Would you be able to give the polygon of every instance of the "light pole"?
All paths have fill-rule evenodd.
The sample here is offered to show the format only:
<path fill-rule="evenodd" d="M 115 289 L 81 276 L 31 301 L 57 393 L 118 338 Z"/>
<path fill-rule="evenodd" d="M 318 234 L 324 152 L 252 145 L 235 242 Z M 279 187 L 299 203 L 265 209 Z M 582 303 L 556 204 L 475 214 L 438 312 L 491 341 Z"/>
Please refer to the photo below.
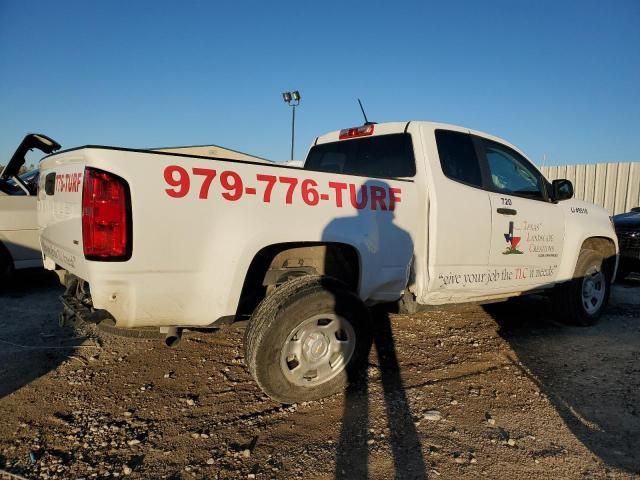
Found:
<path fill-rule="evenodd" d="M 294 91 L 281 93 L 285 103 L 292 107 L 292 118 L 291 141 L 291 160 L 293 160 L 294 154 L 295 123 L 295 114 L 296 106 L 299 105 L 301 98 L 299 91 Z"/>

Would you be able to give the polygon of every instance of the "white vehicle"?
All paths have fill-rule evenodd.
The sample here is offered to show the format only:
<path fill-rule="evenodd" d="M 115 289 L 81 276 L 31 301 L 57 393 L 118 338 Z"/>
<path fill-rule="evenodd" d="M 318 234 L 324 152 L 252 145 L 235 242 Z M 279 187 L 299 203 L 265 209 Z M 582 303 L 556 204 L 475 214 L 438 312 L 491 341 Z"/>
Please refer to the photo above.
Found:
<path fill-rule="evenodd" d="M 50 153 L 59 149 L 60 145 L 51 139 L 41 134 L 27 134 L 9 162 L 0 174 L 0 284 L 5 283 L 14 270 L 33 267 L 42 267 L 42 256 L 40 248 L 36 209 L 36 193 L 38 181 L 38 170 L 17 175 L 25 162 L 25 156 L 29 150 L 36 148 L 46 153 Z"/>
<path fill-rule="evenodd" d="M 579 324 L 592 324 L 604 309 L 617 262 L 617 239 L 605 209 L 572 199 L 572 182 L 557 179 L 551 185 L 517 148 L 493 136 L 450 125 L 414 121 L 401 123 L 366 124 L 317 137 L 302 168 L 96 146 L 68 150 L 45 158 L 41 163 L 38 210 L 45 267 L 69 272 L 64 315 L 97 322 L 109 317 L 119 327 L 157 326 L 169 333 L 167 343 L 175 343 L 182 329 L 201 329 L 249 318 L 245 339 L 246 362 L 257 383 L 270 396 L 285 403 L 313 399 L 335 392 L 344 384 L 348 373 L 366 361 L 369 337 L 367 305 L 398 300 L 410 311 L 424 305 L 490 301 L 556 288 L 559 311 Z"/>

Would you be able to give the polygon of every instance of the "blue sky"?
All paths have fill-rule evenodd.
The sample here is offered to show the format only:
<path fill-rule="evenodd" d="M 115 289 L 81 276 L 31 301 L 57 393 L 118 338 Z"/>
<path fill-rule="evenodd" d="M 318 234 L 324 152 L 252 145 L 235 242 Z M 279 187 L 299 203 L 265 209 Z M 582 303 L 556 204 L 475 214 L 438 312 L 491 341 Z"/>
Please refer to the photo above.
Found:
<path fill-rule="evenodd" d="M 417 119 L 449 122 L 493 133 L 521 147 L 538 165 L 546 153 L 547 164 L 640 160 L 640 1 L 499 1 L 341 2 L 71 1 L 0 0 L 0 163 L 7 159 L 26 131 L 49 134 L 67 148 L 88 143 L 135 147 L 216 144 L 277 160 L 289 158 L 291 109 L 282 102 L 280 92 L 298 88 L 304 97 L 297 113 L 296 158 L 303 159 L 314 136 L 363 122 L 355 97 L 363 99 L 370 120 L 385 121 Z"/>

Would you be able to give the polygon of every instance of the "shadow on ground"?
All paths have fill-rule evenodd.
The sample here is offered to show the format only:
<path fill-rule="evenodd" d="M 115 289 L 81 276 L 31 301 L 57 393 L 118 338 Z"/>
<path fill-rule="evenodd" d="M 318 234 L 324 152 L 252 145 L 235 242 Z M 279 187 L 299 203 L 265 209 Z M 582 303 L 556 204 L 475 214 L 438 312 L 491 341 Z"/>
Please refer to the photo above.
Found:
<path fill-rule="evenodd" d="M 499 333 L 512 347 L 526 373 L 547 396 L 566 424 L 580 441 L 609 466 L 621 468 L 634 473 L 640 473 L 640 365 L 640 281 L 636 279 L 615 285 L 606 315 L 597 326 L 589 327 L 571 327 L 545 319 L 553 318 L 550 302 L 542 297 L 531 296 L 500 304 L 488 305 L 484 308 L 498 323 Z"/>
<path fill-rule="evenodd" d="M 387 421 L 390 433 L 390 442 L 396 478 L 407 479 L 427 479 L 426 467 L 419 436 L 415 426 L 405 388 L 401 377 L 389 313 L 389 306 L 380 306 L 372 310 L 372 321 L 373 333 L 372 344 L 379 364 Z M 343 416 L 343 424 L 337 451 L 335 479 L 369 479 L 369 447 L 367 441 L 370 422 L 369 394 L 368 377 L 354 376 L 350 380 L 345 392 L 345 404 Z"/>
<path fill-rule="evenodd" d="M 63 292 L 56 275 L 41 269 L 31 269 L 17 272 L 6 289 L 0 293 L 0 398 L 5 397 L 55 368 L 73 353 L 75 340 L 72 329 L 59 329 L 57 317 L 60 307 L 57 296 Z"/>

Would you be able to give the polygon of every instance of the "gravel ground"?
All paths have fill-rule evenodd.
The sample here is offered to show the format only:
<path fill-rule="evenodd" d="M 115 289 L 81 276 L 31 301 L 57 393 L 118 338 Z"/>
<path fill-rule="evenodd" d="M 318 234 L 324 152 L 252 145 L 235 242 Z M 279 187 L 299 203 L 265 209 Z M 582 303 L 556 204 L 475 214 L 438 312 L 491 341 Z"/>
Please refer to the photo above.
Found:
<path fill-rule="evenodd" d="M 487 307 L 471 306 L 438 309 L 409 316 L 377 314 L 368 376 L 341 394 L 319 401 L 282 407 L 263 395 L 252 381 L 242 360 L 242 329 L 231 327 L 214 334 L 189 334 L 176 349 L 168 349 L 158 340 L 133 340 L 105 335 L 92 328 L 60 329 L 57 325 L 59 288 L 50 276 L 29 272 L 13 290 L 0 294 L 0 469 L 31 479 L 112 478 L 329 479 L 456 478 L 640 478 L 640 280 L 614 286 L 610 308 L 598 326 L 586 328 L 570 327 L 552 322 L 549 303 L 537 297 Z"/>

